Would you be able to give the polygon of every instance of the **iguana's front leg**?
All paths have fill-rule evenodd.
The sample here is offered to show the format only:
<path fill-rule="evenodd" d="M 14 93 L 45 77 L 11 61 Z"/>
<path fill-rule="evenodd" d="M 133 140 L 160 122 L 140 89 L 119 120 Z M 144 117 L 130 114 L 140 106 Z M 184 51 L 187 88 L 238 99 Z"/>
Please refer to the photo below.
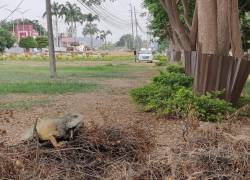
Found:
<path fill-rule="evenodd" d="M 50 141 L 55 148 L 59 148 L 63 146 L 65 144 L 62 142 L 57 142 L 56 138 L 55 138 L 52 134 L 49 138 Z"/>

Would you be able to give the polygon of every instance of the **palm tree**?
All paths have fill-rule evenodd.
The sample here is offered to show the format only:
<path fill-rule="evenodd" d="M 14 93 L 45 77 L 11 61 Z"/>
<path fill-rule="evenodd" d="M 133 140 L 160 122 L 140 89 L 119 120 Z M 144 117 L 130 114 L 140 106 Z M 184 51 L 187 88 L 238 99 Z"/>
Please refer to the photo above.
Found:
<path fill-rule="evenodd" d="M 49 45 L 49 49 L 50 65 L 50 74 L 51 78 L 55 78 L 56 76 L 56 61 L 54 45 L 53 28 L 52 23 L 51 2 L 50 0 L 46 0 L 46 5 L 47 21 L 48 35 Z"/>
<path fill-rule="evenodd" d="M 103 42 L 105 43 L 103 44 L 107 44 L 107 37 L 108 35 L 112 35 L 111 31 L 107 30 L 108 31 L 101 30 L 103 31 L 100 31 L 99 35 L 96 37 L 99 39 Z"/>
<path fill-rule="evenodd" d="M 57 41 L 58 47 L 59 45 L 59 18 L 60 18 L 62 14 L 61 14 L 63 6 L 64 5 L 57 3 L 59 2 L 54 2 L 51 6 L 51 13 L 53 17 L 54 15 L 55 19 L 55 27 Z M 46 11 L 43 15 L 44 18 L 46 15 Z"/>
<path fill-rule="evenodd" d="M 96 24 L 93 24 L 94 21 L 98 21 L 100 20 L 98 15 L 94 15 L 90 13 L 88 14 L 86 14 L 82 15 L 82 21 L 87 21 L 87 23 L 84 28 L 83 31 L 83 35 L 90 35 L 91 43 L 91 48 L 93 48 L 93 36 L 99 32 L 99 29 L 98 29 Z"/>
<path fill-rule="evenodd" d="M 86 23 L 92 24 L 93 22 L 97 20 L 97 21 L 101 21 L 100 20 L 98 15 L 94 15 L 90 13 L 88 14 L 84 14 L 82 17 L 83 20 L 86 21 L 88 22 Z"/>
<path fill-rule="evenodd" d="M 91 43 L 91 48 L 93 48 L 93 36 L 99 32 L 99 29 L 97 28 L 97 24 L 88 24 L 90 23 L 86 24 L 84 28 L 82 33 L 83 33 L 84 36 L 90 35 Z"/>
<path fill-rule="evenodd" d="M 70 2 L 66 2 L 66 3 L 62 8 L 61 14 L 64 15 L 65 19 L 65 22 L 70 26 L 69 31 L 70 37 L 73 37 L 73 33 L 75 35 L 75 39 L 77 35 L 77 24 L 78 22 L 82 22 L 82 16 L 83 16 L 81 11 L 80 7 L 79 7 L 75 4 L 71 4 Z"/>

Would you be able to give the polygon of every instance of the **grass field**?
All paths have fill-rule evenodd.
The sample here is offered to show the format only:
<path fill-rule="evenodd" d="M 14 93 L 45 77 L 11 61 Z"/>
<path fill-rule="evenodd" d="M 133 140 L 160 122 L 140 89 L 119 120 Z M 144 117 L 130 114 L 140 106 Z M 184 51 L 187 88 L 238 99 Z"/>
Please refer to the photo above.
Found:
<path fill-rule="evenodd" d="M 93 82 L 93 79 L 100 82 L 105 79 L 120 78 L 132 78 L 131 74 L 135 71 L 140 71 L 146 68 L 139 66 L 138 67 L 127 64 L 115 64 L 109 63 L 97 65 L 89 66 L 85 66 L 80 64 L 76 64 L 72 62 L 71 64 L 58 63 L 58 67 L 57 71 L 58 77 L 53 80 L 50 79 L 49 74 L 49 67 L 45 64 L 30 63 L 30 64 L 19 64 L 4 62 L 0 62 L 0 94 L 17 93 L 49 94 L 60 94 L 70 92 L 88 92 L 96 90 L 100 85 Z"/>

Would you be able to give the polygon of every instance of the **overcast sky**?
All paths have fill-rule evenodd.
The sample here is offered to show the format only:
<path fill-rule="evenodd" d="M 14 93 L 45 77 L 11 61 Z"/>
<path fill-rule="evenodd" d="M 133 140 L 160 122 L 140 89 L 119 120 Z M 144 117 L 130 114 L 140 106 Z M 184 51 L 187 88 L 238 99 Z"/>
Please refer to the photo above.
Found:
<path fill-rule="evenodd" d="M 138 30 L 140 37 L 141 35 L 144 39 L 147 37 L 145 33 L 146 29 L 146 17 L 143 18 L 139 16 L 141 12 L 145 12 L 145 9 L 142 8 L 142 0 L 117 0 L 115 3 L 107 2 L 103 4 L 103 9 L 107 10 L 111 17 L 113 14 L 113 18 L 110 17 L 105 20 L 105 23 L 102 19 L 99 28 L 101 29 L 108 30 L 108 29 L 112 31 L 113 35 L 110 39 L 114 42 L 118 40 L 120 36 L 127 33 L 131 33 L 131 24 L 128 24 L 131 22 L 130 17 L 130 8 L 129 3 L 136 7 L 138 22 L 142 28 L 142 30 Z M 23 4 L 21 5 L 20 10 L 23 11 L 30 10 L 23 16 L 26 18 L 39 20 L 46 28 L 46 23 L 45 19 L 41 18 L 41 17 L 45 10 L 45 0 L 25 0 Z M 6 8 L 13 10 L 21 0 L 0 0 L 0 8 L 2 5 L 6 5 Z M 0 10 L 0 20 L 4 19 L 9 13 L 5 8 Z M 75 0 L 68 0 L 72 3 L 77 3 L 82 9 L 83 13 L 88 13 L 89 11 L 83 7 Z M 22 16 L 20 12 L 16 12 L 10 19 L 21 18 Z M 66 26 L 62 20 L 60 26 L 60 31 L 63 32 Z M 78 34 L 81 36 L 82 26 L 78 25 Z M 53 0 L 64 4 L 67 0 Z M 117 17 L 120 18 L 121 19 L 117 19 Z M 111 23 L 114 22 L 116 23 Z"/>

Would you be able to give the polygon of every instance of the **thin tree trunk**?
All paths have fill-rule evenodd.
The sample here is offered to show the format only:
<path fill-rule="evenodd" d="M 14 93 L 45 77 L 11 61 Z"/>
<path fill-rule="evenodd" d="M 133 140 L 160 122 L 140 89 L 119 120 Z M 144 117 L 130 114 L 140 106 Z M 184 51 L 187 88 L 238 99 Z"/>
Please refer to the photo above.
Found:
<path fill-rule="evenodd" d="M 181 0 L 183 5 L 184 11 L 184 18 L 185 22 L 189 29 L 190 31 L 191 27 L 191 26 L 189 18 L 189 13 L 188 0 Z"/>
<path fill-rule="evenodd" d="M 75 21 L 74 24 L 74 41 L 77 42 L 77 26 Z"/>
<path fill-rule="evenodd" d="M 90 34 L 91 43 L 91 47 L 93 50 L 93 36 L 94 35 Z"/>
<path fill-rule="evenodd" d="M 170 23 L 173 30 L 174 31 L 177 33 L 178 38 L 180 41 L 184 50 L 190 51 L 192 46 L 190 39 L 188 35 L 185 31 L 184 25 L 181 22 L 179 18 L 179 15 L 177 10 L 176 1 L 174 0 L 163 0 L 162 3 L 164 4 L 165 8 L 167 11 Z"/>
<path fill-rule="evenodd" d="M 56 36 L 58 48 L 60 46 L 59 41 L 59 30 L 58 19 L 57 14 L 55 18 L 56 18 Z"/>
<path fill-rule="evenodd" d="M 192 21 L 192 25 L 190 29 L 190 38 L 192 46 L 192 51 L 196 51 L 198 31 L 198 13 L 197 4 L 196 2 L 195 7 L 194 13 Z"/>
<path fill-rule="evenodd" d="M 91 43 L 91 47 L 93 50 L 93 38 L 92 29 L 90 29 L 90 33 Z M 92 23 L 90 21 L 90 28 L 92 28 Z"/>
<path fill-rule="evenodd" d="M 239 57 L 241 58 L 244 54 L 242 47 L 241 33 L 240 30 L 239 13 L 239 11 L 238 0 L 230 0 L 229 5 L 229 14 L 231 14 L 227 17 L 229 17 L 230 26 L 231 42 L 231 44 L 232 54 L 237 57 Z"/>
<path fill-rule="evenodd" d="M 49 50 L 50 66 L 50 74 L 51 78 L 55 78 L 56 76 L 56 62 L 54 46 L 53 29 L 52 21 L 51 8 L 51 4 L 50 0 L 46 0 L 46 4 L 47 20 L 48 35 L 49 45 Z"/>

